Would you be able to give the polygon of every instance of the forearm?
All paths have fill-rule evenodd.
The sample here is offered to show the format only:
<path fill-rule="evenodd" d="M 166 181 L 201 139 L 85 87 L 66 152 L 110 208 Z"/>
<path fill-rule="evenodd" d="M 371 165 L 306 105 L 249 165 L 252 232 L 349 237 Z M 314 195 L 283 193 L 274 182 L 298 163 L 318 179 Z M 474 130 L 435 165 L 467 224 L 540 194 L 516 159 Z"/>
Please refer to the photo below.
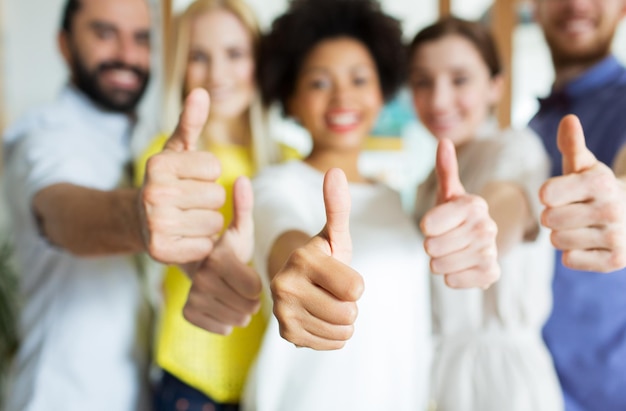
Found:
<path fill-rule="evenodd" d="M 496 239 L 496 244 L 498 251 L 498 255 L 502 256 L 516 245 L 523 241 L 526 236 L 534 230 L 538 230 L 538 222 L 533 219 L 528 199 L 525 193 L 521 187 L 513 183 L 507 182 L 493 182 L 486 185 L 482 190 L 481 194 L 488 204 L 490 215 L 497 225 L 498 231 Z"/>
<path fill-rule="evenodd" d="M 268 259 L 268 275 L 270 280 L 278 273 L 294 250 L 306 244 L 311 238 L 310 236 L 300 231 L 289 231 L 280 235 L 272 247 Z"/>
<path fill-rule="evenodd" d="M 33 200 L 33 208 L 42 234 L 52 243 L 75 255 L 84 257 L 135 253 L 144 251 L 138 209 L 138 189 L 121 189 L 110 191 L 101 191 L 69 184 L 58 184 L 46 188 L 37 193 Z"/>

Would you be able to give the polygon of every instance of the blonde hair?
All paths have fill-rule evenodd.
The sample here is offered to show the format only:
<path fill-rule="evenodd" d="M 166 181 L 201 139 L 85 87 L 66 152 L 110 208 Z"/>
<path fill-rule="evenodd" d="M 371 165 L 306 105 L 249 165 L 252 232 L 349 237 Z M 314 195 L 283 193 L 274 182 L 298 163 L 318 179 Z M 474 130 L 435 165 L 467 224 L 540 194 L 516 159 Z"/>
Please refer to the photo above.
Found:
<path fill-rule="evenodd" d="M 253 11 L 243 0 L 196 0 L 189 5 L 186 10 L 177 16 L 173 23 L 171 37 L 166 55 L 164 95 L 164 120 L 167 131 L 171 132 L 176 126 L 182 107 L 184 96 L 184 84 L 189 55 L 191 26 L 194 19 L 199 15 L 216 10 L 225 10 L 236 16 L 252 36 L 254 56 L 256 67 L 258 52 L 258 47 L 261 35 L 260 27 Z M 257 169 L 279 161 L 279 151 L 277 145 L 270 139 L 268 127 L 268 114 L 261 102 L 257 92 L 248 110 L 252 146 L 253 160 Z"/>

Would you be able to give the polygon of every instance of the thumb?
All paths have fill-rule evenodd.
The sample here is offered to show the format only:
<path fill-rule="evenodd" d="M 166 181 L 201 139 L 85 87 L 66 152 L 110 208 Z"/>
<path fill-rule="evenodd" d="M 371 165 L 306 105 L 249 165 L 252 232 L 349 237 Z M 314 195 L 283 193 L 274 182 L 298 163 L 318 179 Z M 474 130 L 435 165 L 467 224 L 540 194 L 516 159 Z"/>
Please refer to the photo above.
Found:
<path fill-rule="evenodd" d="M 201 88 L 196 88 L 191 91 L 185 100 L 183 110 L 181 114 L 175 131 L 165 144 L 164 148 L 178 152 L 189 151 L 194 151 L 197 149 L 198 141 L 208 117 L 210 103 L 207 91 Z"/>
<path fill-rule="evenodd" d="M 237 179 L 233 188 L 233 218 L 228 229 L 237 231 L 240 240 L 236 252 L 237 256 L 241 262 L 247 263 L 252 257 L 252 251 L 254 247 L 254 221 L 252 215 L 252 211 L 254 204 L 254 195 L 252 191 L 252 185 L 247 177 L 242 176 Z"/>
<path fill-rule="evenodd" d="M 438 205 L 451 200 L 457 197 L 465 194 L 465 190 L 460 180 L 458 170 L 458 164 L 454 144 L 448 139 L 444 138 L 439 141 L 436 157 L 436 173 L 438 182 L 437 201 Z"/>
<path fill-rule="evenodd" d="M 562 162 L 563 174 L 577 173 L 588 169 L 594 166 L 598 162 L 592 152 L 586 147 L 585 138 L 582 126 L 578 118 L 574 115 L 567 115 L 560 122 L 557 135 L 557 142 L 558 148 L 562 155 Z"/>
<path fill-rule="evenodd" d="M 323 191 L 327 222 L 324 230 L 326 234 L 331 250 L 331 255 L 345 264 L 349 264 L 352 252 L 352 244 L 349 229 L 349 221 L 351 205 L 351 199 L 347 179 L 343 171 L 337 168 L 332 168 L 326 174 L 324 180 Z"/>

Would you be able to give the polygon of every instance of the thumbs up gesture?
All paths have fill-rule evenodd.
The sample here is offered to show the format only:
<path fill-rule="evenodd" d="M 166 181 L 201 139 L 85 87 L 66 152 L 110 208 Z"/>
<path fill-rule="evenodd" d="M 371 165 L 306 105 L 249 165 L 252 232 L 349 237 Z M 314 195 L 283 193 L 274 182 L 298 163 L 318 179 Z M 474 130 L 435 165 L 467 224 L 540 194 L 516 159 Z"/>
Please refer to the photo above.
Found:
<path fill-rule="evenodd" d="M 330 169 L 325 176 L 323 190 L 327 221 L 325 226 L 319 234 L 291 253 L 284 265 L 274 276 L 271 285 L 274 307 L 274 313 L 279 323 L 281 336 L 296 345 L 322 350 L 330 350 L 342 348 L 347 340 L 352 336 L 357 313 L 357 301 L 360 297 L 364 288 L 363 280 L 359 273 L 349 267 L 352 251 L 352 243 L 349 231 L 350 197 L 348 184 L 344 173 L 338 169 Z"/>
<path fill-rule="evenodd" d="M 425 237 L 424 246 L 427 253 L 431 258 L 430 267 L 434 274 L 444 275 L 446 284 L 453 288 L 467 288 L 478 287 L 486 289 L 499 278 L 500 270 L 497 260 L 496 238 L 497 228 L 488 211 L 487 203 L 479 196 L 467 194 L 459 178 L 455 148 L 451 140 L 441 139 L 438 146 L 436 164 L 436 172 L 438 181 L 437 204 L 423 218 L 420 225 Z"/>
<path fill-rule="evenodd" d="M 258 273 L 247 264 L 251 260 L 254 242 L 254 226 L 252 217 L 253 195 L 250 181 L 244 177 L 239 177 L 233 188 L 234 208 L 233 219 L 229 227 L 216 243 L 214 249 L 192 274 L 192 284 L 183 313 L 186 319 L 193 324 L 210 332 L 226 335 L 230 333 L 234 326 L 244 327 L 248 324 L 252 316 L 260 307 L 260 299 L 262 284 Z"/>
<path fill-rule="evenodd" d="M 224 224 L 222 215 L 219 211 L 225 200 L 225 193 L 223 188 L 215 182 L 221 173 L 219 161 L 210 153 L 196 150 L 209 110 L 209 95 L 204 89 L 195 89 L 187 97 L 177 128 L 167 142 L 162 152 L 150 158 L 146 166 L 145 180 L 139 195 L 139 212 L 145 248 L 155 260 L 171 264 L 181 264 L 203 260 L 213 249 L 215 235 L 220 232 Z"/>
<path fill-rule="evenodd" d="M 542 214 L 542 224 L 552 230 L 551 239 L 554 246 L 563 251 L 563 264 L 573 269 L 602 272 L 609 272 L 626 267 L 626 185 L 618 179 L 610 168 L 596 159 L 586 145 L 582 126 L 576 116 L 568 115 L 560 123 L 557 138 L 557 145 L 562 155 L 563 175 L 549 179 L 540 190 L 540 200 L 547 207 Z"/>

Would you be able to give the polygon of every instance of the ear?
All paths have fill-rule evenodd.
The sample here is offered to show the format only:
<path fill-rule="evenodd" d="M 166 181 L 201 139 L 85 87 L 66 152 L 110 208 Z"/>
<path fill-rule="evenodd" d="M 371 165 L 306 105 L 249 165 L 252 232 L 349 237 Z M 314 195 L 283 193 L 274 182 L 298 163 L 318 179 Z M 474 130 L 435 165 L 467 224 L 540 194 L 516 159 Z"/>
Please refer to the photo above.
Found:
<path fill-rule="evenodd" d="M 505 81 L 505 75 L 499 74 L 490 79 L 489 102 L 492 107 L 497 105 L 500 101 L 502 97 L 504 91 Z"/>
<path fill-rule="evenodd" d="M 72 56 L 70 50 L 68 34 L 64 31 L 59 31 L 57 35 L 57 44 L 60 52 L 68 67 L 71 67 L 72 63 Z"/>

